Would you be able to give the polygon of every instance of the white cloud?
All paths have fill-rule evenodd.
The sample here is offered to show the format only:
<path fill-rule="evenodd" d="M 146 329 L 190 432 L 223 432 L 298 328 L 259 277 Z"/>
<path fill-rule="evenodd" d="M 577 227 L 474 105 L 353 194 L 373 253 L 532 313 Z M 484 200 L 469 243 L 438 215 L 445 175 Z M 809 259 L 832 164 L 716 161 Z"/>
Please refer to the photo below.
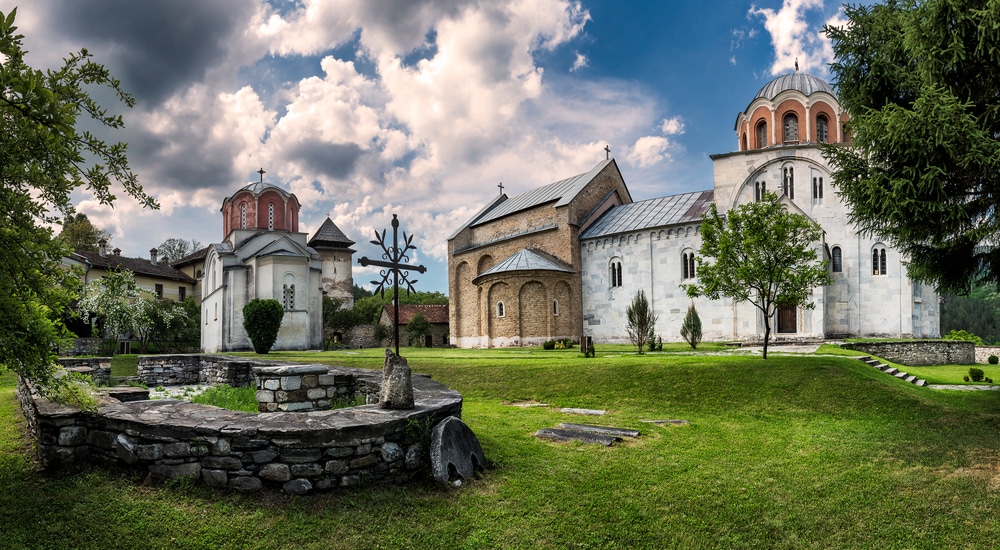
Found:
<path fill-rule="evenodd" d="M 641 168 L 644 168 L 652 166 L 670 158 L 668 151 L 672 143 L 666 138 L 659 136 L 645 136 L 638 139 L 633 145 L 626 158 L 627 161 Z"/>
<path fill-rule="evenodd" d="M 584 55 L 576 51 L 574 63 L 571 68 L 571 72 L 575 72 L 579 70 L 588 66 L 589 64 L 588 58 Z"/>
<path fill-rule="evenodd" d="M 684 124 L 682 118 L 679 116 L 674 116 L 663 120 L 661 127 L 661 131 L 666 135 L 678 135 L 684 133 Z"/>
<path fill-rule="evenodd" d="M 827 71 L 826 66 L 832 59 L 832 52 L 827 37 L 817 28 L 811 28 L 805 13 L 811 10 L 822 10 L 824 6 L 823 0 L 784 0 L 781 9 L 777 11 L 770 8 L 757 8 L 754 4 L 748 12 L 748 16 L 763 18 L 765 28 L 768 32 L 775 50 L 775 58 L 770 68 L 770 74 L 775 75 L 794 70 L 797 61 L 801 70 L 822 74 Z"/>

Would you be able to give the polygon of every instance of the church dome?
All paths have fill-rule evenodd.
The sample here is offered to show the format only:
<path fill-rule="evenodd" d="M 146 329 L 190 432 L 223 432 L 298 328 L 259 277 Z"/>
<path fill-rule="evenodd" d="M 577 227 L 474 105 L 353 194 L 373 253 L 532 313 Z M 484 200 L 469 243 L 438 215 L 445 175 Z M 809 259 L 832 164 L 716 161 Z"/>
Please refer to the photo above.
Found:
<path fill-rule="evenodd" d="M 286 197 L 290 197 L 290 194 L 282 188 L 271 183 L 259 181 L 260 182 L 250 182 L 237 191 L 234 195 L 244 191 L 250 191 L 253 195 L 258 196 L 268 190 L 274 190 Z"/>
<path fill-rule="evenodd" d="M 782 75 L 772 80 L 763 86 L 754 98 L 754 100 L 762 98 L 769 100 L 774 100 L 780 93 L 790 90 L 798 91 L 808 96 L 818 92 L 824 92 L 836 97 L 836 94 L 832 86 L 827 82 L 819 78 L 809 74 L 797 71 L 793 73 Z"/>
<path fill-rule="evenodd" d="M 275 184 L 260 181 L 247 183 L 230 196 L 224 199 L 221 210 L 223 214 L 223 233 L 226 239 L 236 229 L 247 230 L 286 231 L 297 232 L 300 205 L 296 196 Z"/>

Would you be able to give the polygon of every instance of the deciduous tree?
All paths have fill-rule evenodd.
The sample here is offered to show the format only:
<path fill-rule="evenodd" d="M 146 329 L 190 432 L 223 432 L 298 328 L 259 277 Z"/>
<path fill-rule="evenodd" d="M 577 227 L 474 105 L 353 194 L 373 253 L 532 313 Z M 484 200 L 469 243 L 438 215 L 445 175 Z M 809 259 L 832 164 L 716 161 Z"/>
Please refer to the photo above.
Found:
<path fill-rule="evenodd" d="M 840 196 L 851 208 L 850 220 L 863 231 L 891 241 L 907 258 L 910 277 L 932 283 L 941 291 L 965 291 L 981 276 L 994 284 L 1000 283 L 1000 217 L 996 216 L 1000 197 L 1000 0 L 928 0 L 919 2 L 888 1 L 883 5 L 845 7 L 846 26 L 825 28 L 836 56 L 831 68 L 841 104 L 852 116 L 846 127 L 853 140 L 853 146 L 825 145 L 823 153 L 835 169 L 833 180 Z"/>
<path fill-rule="evenodd" d="M 685 286 L 690 297 L 706 296 L 714 300 L 726 297 L 738 302 L 750 302 L 762 313 L 765 328 L 763 354 L 766 360 L 772 320 L 779 306 L 815 307 L 809 297 L 813 288 L 831 283 L 825 262 L 820 261 L 814 243 L 819 242 L 823 229 L 803 215 L 789 212 L 774 193 L 765 193 L 761 201 L 740 205 L 721 217 L 714 203 L 703 217 L 701 228 L 702 243 L 698 260 L 698 283 Z"/>
<path fill-rule="evenodd" d="M 81 117 L 91 126 L 115 130 L 124 126 L 120 116 L 110 114 L 88 94 L 106 91 L 130 108 L 134 101 L 104 67 L 92 61 L 86 49 L 68 56 L 59 69 L 42 72 L 25 64 L 21 36 L 14 25 L 16 9 L 0 16 L 0 193 L 0 313 L 0 368 L 9 368 L 44 385 L 53 382 L 55 342 L 65 333 L 60 318 L 78 283 L 74 275 L 60 268 L 60 261 L 69 250 L 48 229 L 74 213 L 70 195 L 75 189 L 84 188 L 102 204 L 111 204 L 115 199 L 114 185 L 146 207 L 157 207 L 153 198 L 145 194 L 127 162 L 125 143 L 108 144 L 89 131 L 76 129 Z"/>
<path fill-rule="evenodd" d="M 59 236 L 63 244 L 71 250 L 87 251 L 96 252 L 98 248 L 98 242 L 103 239 L 107 243 L 111 242 L 111 235 L 108 231 L 95 227 L 84 213 L 77 213 L 66 218 Z"/>
<path fill-rule="evenodd" d="M 202 246 L 200 242 L 196 240 L 187 240 L 176 238 L 168 238 L 156 248 L 160 258 L 166 258 L 169 263 L 176 262 L 188 255 L 200 250 Z"/>

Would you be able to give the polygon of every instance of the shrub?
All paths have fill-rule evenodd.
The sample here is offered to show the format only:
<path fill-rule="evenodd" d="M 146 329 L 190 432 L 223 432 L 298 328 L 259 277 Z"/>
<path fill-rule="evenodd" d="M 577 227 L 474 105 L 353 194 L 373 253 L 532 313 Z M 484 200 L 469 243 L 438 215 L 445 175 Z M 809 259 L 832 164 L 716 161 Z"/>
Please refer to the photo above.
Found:
<path fill-rule="evenodd" d="M 542 347 L 546 350 L 551 350 L 555 349 L 556 344 L 556 340 L 548 340 L 543 343 Z"/>
<path fill-rule="evenodd" d="M 373 333 L 373 339 L 377 342 L 376 347 L 382 346 L 387 341 L 391 341 L 394 337 L 393 329 L 389 326 L 381 324 L 376 324 Z"/>
<path fill-rule="evenodd" d="M 639 290 L 629 306 L 626 309 L 626 319 L 627 321 L 626 330 L 630 340 L 637 348 L 637 353 L 642 354 L 646 346 L 646 342 L 654 332 L 657 316 L 655 316 L 643 291 Z"/>
<path fill-rule="evenodd" d="M 984 343 L 981 337 L 964 330 L 952 330 L 943 337 L 947 340 L 960 340 L 969 341 L 978 346 L 983 346 Z"/>
<path fill-rule="evenodd" d="M 243 309 L 244 320 L 243 325 L 251 341 L 254 351 L 259 354 L 267 354 L 275 343 L 282 322 L 284 311 L 281 303 L 273 299 L 255 299 L 248 302 Z"/>
<path fill-rule="evenodd" d="M 997 365 L 1000 360 L 996 355 L 990 355 L 988 359 L 988 363 L 992 365 Z"/>
<path fill-rule="evenodd" d="M 565 338 L 560 341 L 563 345 L 565 349 L 571 349 L 575 346 L 575 342 L 570 338 Z"/>
<path fill-rule="evenodd" d="M 969 382 L 970 380 L 969 376 L 965 375 L 967 376 L 964 376 L 963 378 L 965 382 Z"/>
<path fill-rule="evenodd" d="M 969 370 L 969 376 L 973 382 L 979 382 L 983 380 L 984 376 L 984 372 L 982 369 L 975 367 L 971 367 Z"/>
<path fill-rule="evenodd" d="M 702 327 L 700 318 L 693 303 L 691 303 L 682 324 L 680 332 L 685 341 L 695 350 L 702 339 Z"/>

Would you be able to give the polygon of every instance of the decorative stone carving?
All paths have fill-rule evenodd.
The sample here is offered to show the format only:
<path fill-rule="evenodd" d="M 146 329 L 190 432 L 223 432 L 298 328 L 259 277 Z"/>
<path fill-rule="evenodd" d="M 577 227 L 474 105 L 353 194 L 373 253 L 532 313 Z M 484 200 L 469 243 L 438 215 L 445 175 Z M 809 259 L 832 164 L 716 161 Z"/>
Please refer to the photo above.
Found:
<path fill-rule="evenodd" d="M 433 476 L 440 483 L 448 483 L 452 470 L 462 479 L 472 479 L 476 469 L 484 470 L 486 462 L 485 457 L 477 438 L 470 428 L 457 417 L 451 416 L 436 424 L 432 431 L 430 451 L 430 458 Z"/>
<path fill-rule="evenodd" d="M 410 367 L 404 357 L 395 354 L 387 347 L 383 371 L 383 376 L 380 394 L 379 409 L 412 409 L 414 405 L 414 398 Z"/>

